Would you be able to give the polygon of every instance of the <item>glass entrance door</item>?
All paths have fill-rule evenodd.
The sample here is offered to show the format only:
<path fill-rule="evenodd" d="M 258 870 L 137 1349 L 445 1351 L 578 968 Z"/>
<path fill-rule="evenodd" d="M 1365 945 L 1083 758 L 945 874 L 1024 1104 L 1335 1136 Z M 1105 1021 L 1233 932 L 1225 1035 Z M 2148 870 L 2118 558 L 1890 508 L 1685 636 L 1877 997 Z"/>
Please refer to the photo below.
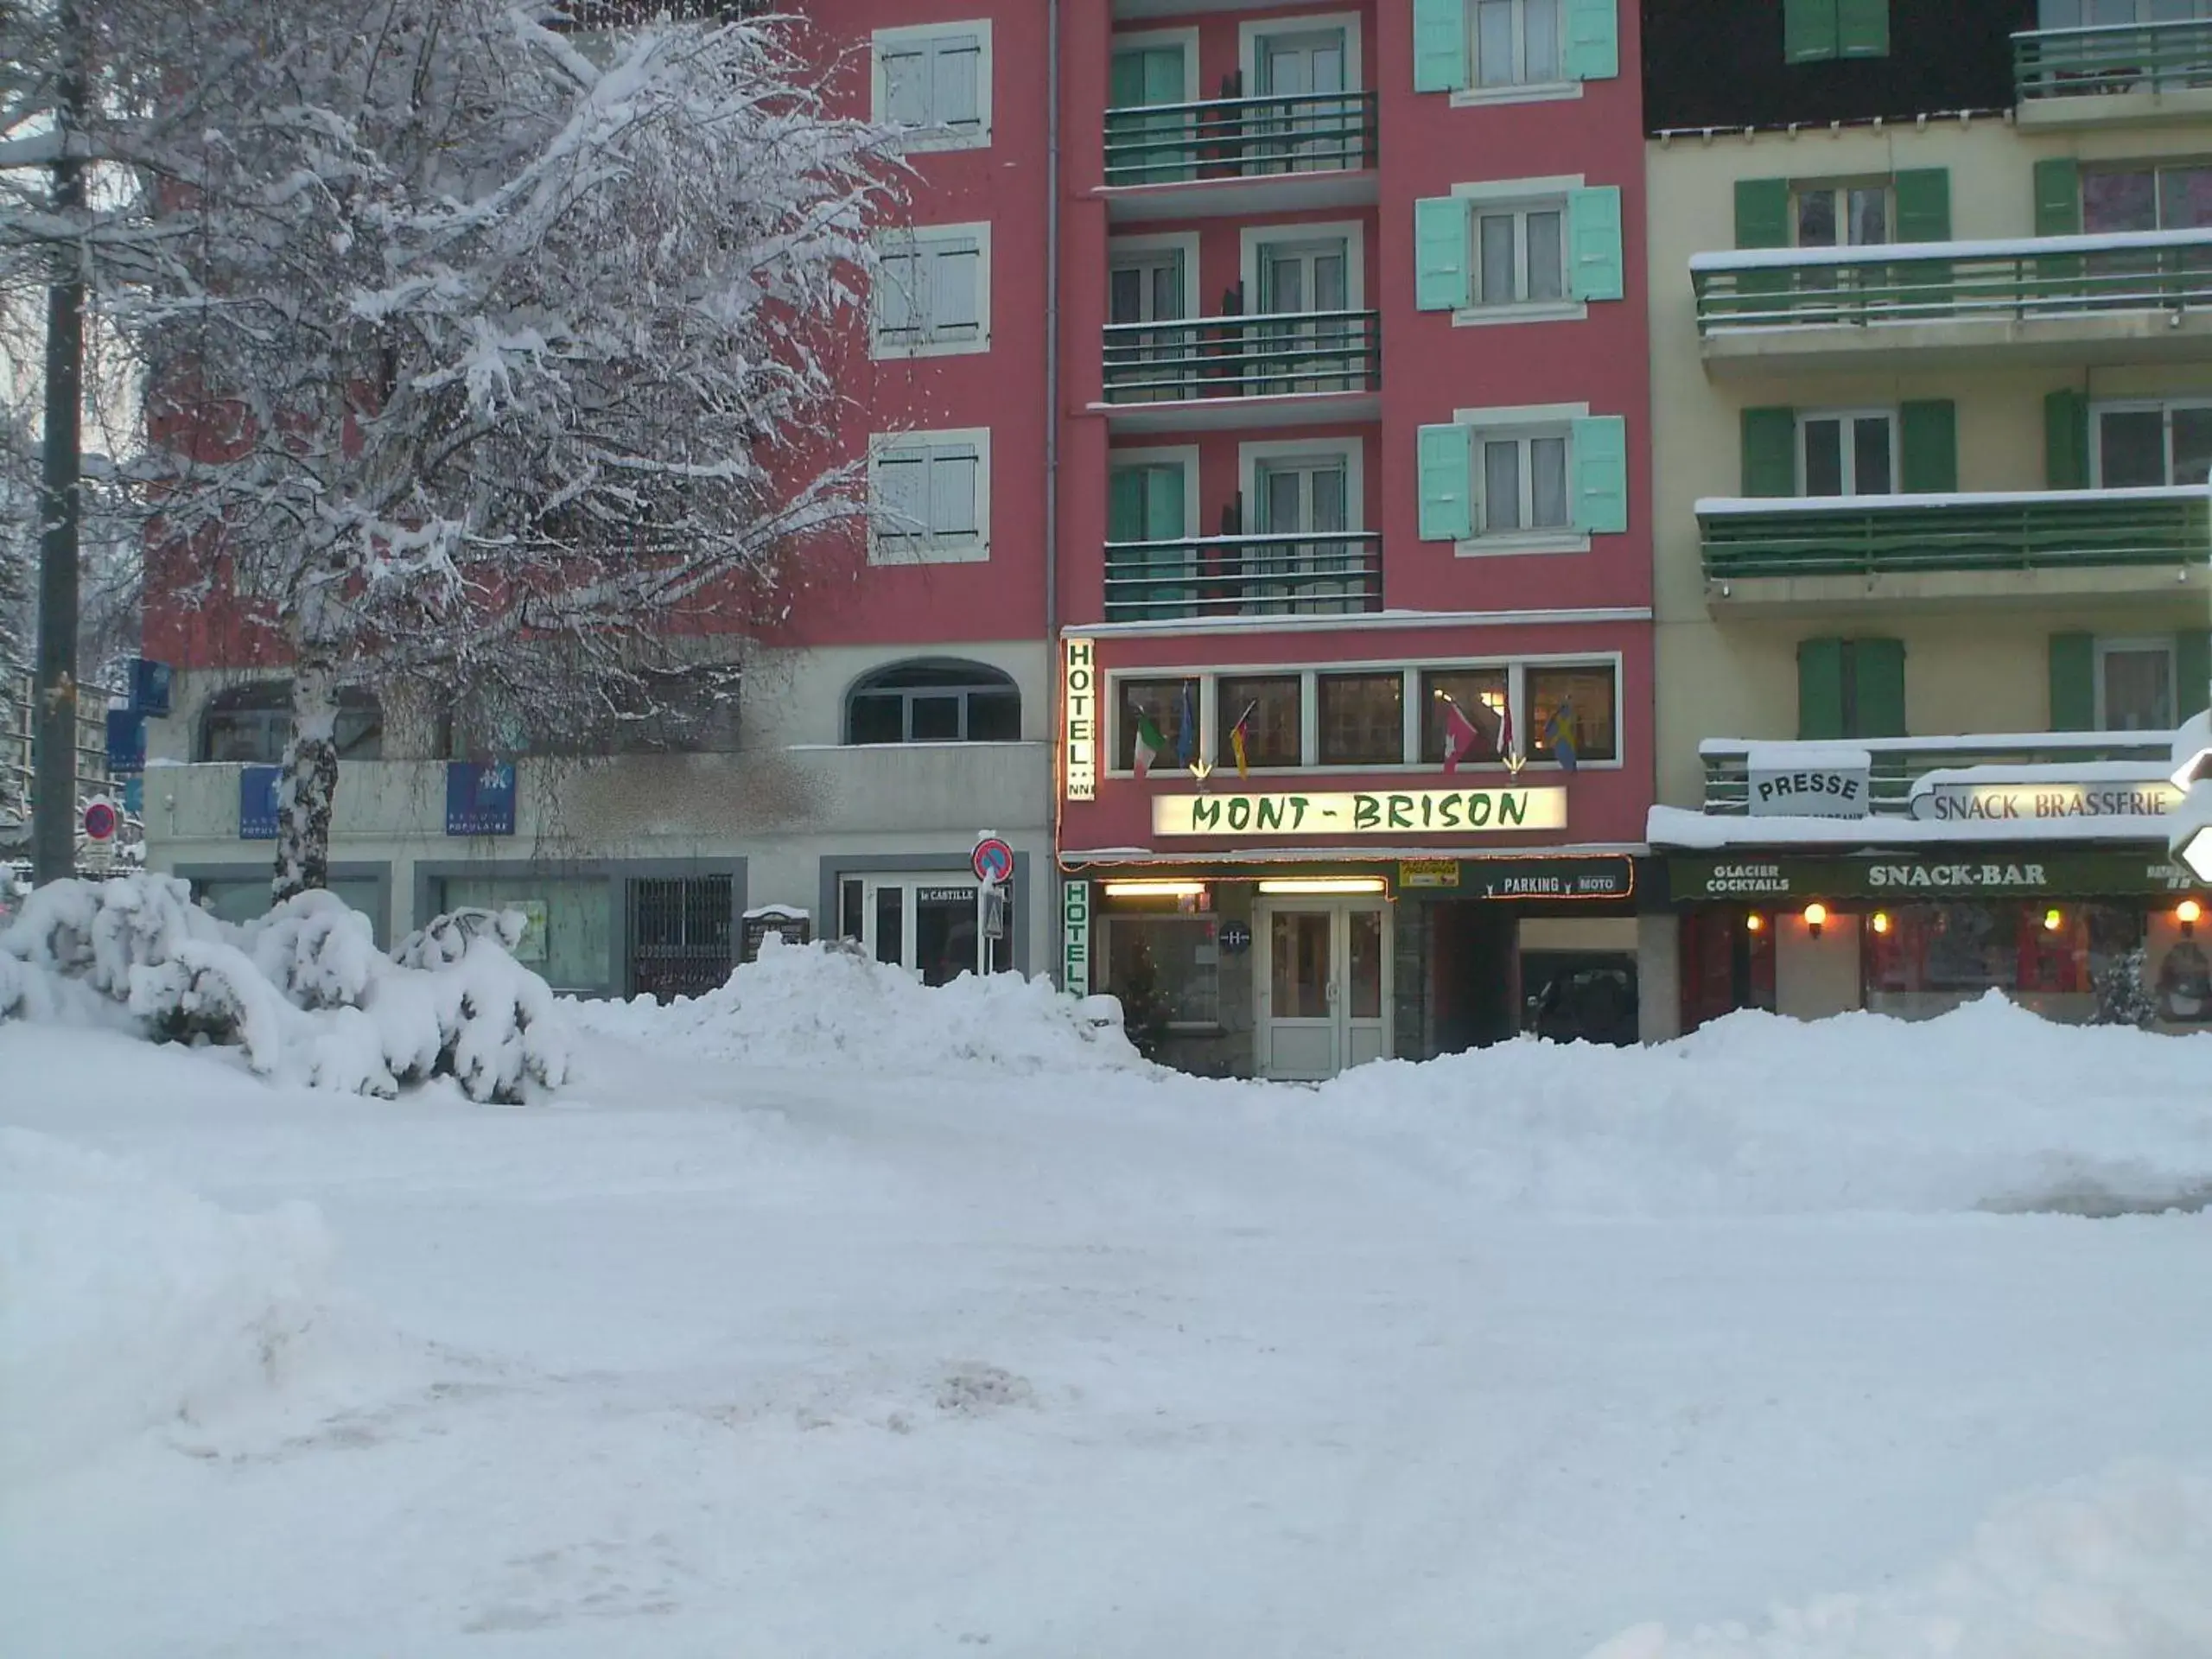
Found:
<path fill-rule="evenodd" d="M 841 930 L 846 938 L 857 939 L 876 961 L 915 971 L 927 986 L 943 985 L 963 973 L 1010 969 L 1014 896 L 1010 886 L 1006 894 L 1004 936 L 988 941 L 988 968 L 979 968 L 979 898 L 977 883 L 942 873 L 933 875 L 894 875 L 847 878 L 841 892 Z"/>
<path fill-rule="evenodd" d="M 1344 130 L 1357 111 L 1354 100 L 1333 100 L 1318 95 L 1346 93 L 1346 33 L 1342 28 L 1266 35 L 1255 42 L 1255 67 L 1258 96 L 1299 100 L 1261 114 L 1262 135 L 1255 149 L 1254 171 L 1266 173 L 1339 168 L 1346 165 Z"/>
<path fill-rule="evenodd" d="M 1255 932 L 1265 946 L 1256 967 L 1261 1008 L 1259 1070 L 1266 1077 L 1284 1080 L 1320 1080 L 1389 1052 L 1389 933 L 1387 905 L 1378 899 L 1335 902 L 1306 902 L 1262 907 Z"/>
<path fill-rule="evenodd" d="M 1131 326 L 1149 323 L 1179 325 L 1187 318 L 1192 277 L 1180 247 L 1127 251 L 1112 254 L 1109 273 L 1109 323 L 1119 326 L 1109 337 L 1108 381 L 1118 401 L 1166 401 L 1189 397 L 1192 356 L 1187 328 L 1176 325 L 1154 329 Z"/>
<path fill-rule="evenodd" d="M 1346 342 L 1343 315 L 1351 306 L 1348 242 L 1340 238 L 1313 242 L 1268 244 L 1258 250 L 1262 378 L 1256 390 L 1263 394 L 1350 391 L 1349 365 L 1341 355 Z"/>

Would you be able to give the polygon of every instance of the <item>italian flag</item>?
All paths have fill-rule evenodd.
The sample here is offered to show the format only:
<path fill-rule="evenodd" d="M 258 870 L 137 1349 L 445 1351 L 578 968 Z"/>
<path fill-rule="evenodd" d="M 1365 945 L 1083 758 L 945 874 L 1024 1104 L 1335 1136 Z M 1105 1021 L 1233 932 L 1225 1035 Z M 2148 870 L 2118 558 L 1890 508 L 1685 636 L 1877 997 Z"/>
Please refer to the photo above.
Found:
<path fill-rule="evenodd" d="M 1166 741 L 1156 722 L 1149 712 L 1140 711 L 1135 748 L 1135 771 L 1139 779 L 1147 776 L 1153 765 L 1166 750 Z"/>

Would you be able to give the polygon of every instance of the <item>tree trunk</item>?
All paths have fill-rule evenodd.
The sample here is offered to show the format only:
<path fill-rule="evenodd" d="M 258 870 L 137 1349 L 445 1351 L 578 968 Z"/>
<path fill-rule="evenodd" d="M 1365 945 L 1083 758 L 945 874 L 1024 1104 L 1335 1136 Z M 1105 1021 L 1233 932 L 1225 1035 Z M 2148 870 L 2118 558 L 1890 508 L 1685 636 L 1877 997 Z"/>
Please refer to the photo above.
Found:
<path fill-rule="evenodd" d="M 331 818 L 338 780 L 338 756 L 334 734 L 338 689 L 327 669 L 302 664 L 294 678 L 294 733 L 284 754 L 278 787 L 278 823 L 271 903 L 282 903 L 301 892 L 327 887 Z"/>

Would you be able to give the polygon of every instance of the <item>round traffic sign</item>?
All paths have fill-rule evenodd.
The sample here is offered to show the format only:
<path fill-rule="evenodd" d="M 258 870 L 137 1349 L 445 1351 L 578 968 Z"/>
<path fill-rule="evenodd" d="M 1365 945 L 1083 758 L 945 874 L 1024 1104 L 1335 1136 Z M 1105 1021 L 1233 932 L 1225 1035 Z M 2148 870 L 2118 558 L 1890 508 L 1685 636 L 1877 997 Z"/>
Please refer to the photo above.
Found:
<path fill-rule="evenodd" d="M 970 862 L 978 881 L 1003 886 L 1011 880 L 1014 870 L 1015 855 L 1009 843 L 1001 838 L 988 837 L 976 843 Z"/>
<path fill-rule="evenodd" d="M 118 814 L 112 804 L 104 799 L 99 799 L 87 804 L 83 815 L 83 830 L 86 837 L 92 842 L 105 842 L 115 837 L 118 826 Z"/>

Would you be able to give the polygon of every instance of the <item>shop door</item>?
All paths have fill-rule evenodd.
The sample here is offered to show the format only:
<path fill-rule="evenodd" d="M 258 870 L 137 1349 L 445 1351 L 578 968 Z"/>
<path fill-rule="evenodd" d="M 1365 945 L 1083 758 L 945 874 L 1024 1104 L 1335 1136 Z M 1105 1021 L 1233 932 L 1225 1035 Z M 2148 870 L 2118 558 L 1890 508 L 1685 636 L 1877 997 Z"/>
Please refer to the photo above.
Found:
<path fill-rule="evenodd" d="M 977 883 L 939 876 L 892 876 L 848 880 L 842 906 L 849 918 L 857 912 L 861 942 L 876 961 L 912 969 L 929 986 L 944 985 L 962 974 L 979 971 Z M 1009 969 L 1014 896 L 1009 888 L 1005 906 L 1006 934 L 990 943 L 990 971 Z"/>
<path fill-rule="evenodd" d="M 1263 945 L 1255 968 L 1260 1012 L 1260 1069 L 1266 1077 L 1283 1080 L 1319 1080 L 1389 1052 L 1389 931 L 1387 904 L 1376 900 L 1344 903 L 1306 903 L 1261 907 L 1255 932 Z"/>

